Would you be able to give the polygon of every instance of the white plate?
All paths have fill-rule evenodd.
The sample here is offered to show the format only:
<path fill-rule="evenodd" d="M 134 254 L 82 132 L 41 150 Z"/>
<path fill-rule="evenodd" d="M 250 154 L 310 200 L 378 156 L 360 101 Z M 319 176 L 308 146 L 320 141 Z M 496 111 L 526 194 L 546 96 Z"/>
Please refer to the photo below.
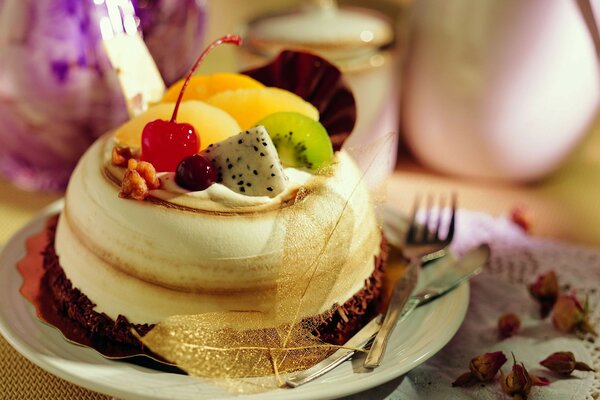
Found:
<path fill-rule="evenodd" d="M 128 363 L 107 360 L 93 350 L 68 343 L 57 330 L 40 322 L 36 317 L 33 306 L 20 294 L 19 290 L 22 280 L 14 265 L 25 255 L 24 241 L 33 234 L 41 230 L 48 216 L 61 210 L 63 202 L 58 200 L 47 208 L 11 238 L 0 254 L 0 332 L 13 347 L 31 361 L 54 375 L 86 388 L 124 399 L 195 399 L 205 398 L 218 399 L 236 397 L 206 380 L 156 371 Z M 276 399 L 320 399 L 341 397 L 375 387 L 404 374 L 427 360 L 442 348 L 454 335 L 463 321 L 468 307 L 469 285 L 462 285 L 458 289 L 439 300 L 420 308 L 398 327 L 390 339 L 382 366 L 371 372 L 365 373 L 354 372 L 352 362 L 347 362 L 320 379 L 296 389 L 279 389 L 265 393 L 244 396 L 245 398 Z M 426 268 L 421 276 L 426 279 L 429 272 L 439 268 Z"/>

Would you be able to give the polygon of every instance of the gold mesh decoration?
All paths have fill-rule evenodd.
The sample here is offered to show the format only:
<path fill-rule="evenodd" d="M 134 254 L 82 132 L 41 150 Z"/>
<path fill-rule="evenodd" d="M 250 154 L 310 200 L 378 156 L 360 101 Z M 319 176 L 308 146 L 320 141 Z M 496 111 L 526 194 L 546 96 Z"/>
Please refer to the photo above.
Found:
<path fill-rule="evenodd" d="M 371 206 L 363 210 L 354 210 L 351 204 L 354 196 L 368 196 L 360 187 L 365 173 L 356 177 L 342 197 L 327 188 L 328 180 L 327 174 L 317 176 L 299 190 L 294 204 L 279 210 L 271 236 L 273 241 L 282 241 L 281 266 L 275 273 L 276 288 L 263 294 L 272 306 L 268 312 L 245 312 L 237 311 L 191 315 L 174 316 L 160 322 L 141 340 L 152 351 L 177 365 L 191 375 L 212 379 L 229 390 L 240 393 L 248 393 L 272 389 L 282 385 L 283 380 L 281 375 L 311 367 L 339 346 L 324 343 L 312 334 L 317 322 L 314 317 L 332 312 L 340 295 L 349 297 L 348 288 L 356 287 L 356 275 L 352 272 L 356 265 L 372 262 L 382 236 L 376 227 L 363 226 L 356 216 L 360 215 L 373 222 Z M 352 239 L 358 229 L 370 229 L 364 240 L 356 245 Z M 319 235 L 315 236 L 315 226 L 320 226 Z M 368 204 L 367 199 L 356 204 Z M 373 159 L 367 170 L 375 163 Z"/>

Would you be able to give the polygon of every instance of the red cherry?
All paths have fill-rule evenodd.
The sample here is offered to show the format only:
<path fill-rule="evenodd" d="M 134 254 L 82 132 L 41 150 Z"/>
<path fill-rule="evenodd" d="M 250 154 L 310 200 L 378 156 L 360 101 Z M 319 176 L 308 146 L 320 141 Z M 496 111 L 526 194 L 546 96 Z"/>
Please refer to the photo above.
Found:
<path fill-rule="evenodd" d="M 201 62 L 210 51 L 215 47 L 223 43 L 241 44 L 241 37 L 237 35 L 227 35 L 210 44 L 202 53 L 198 58 L 188 74 L 177 99 L 170 121 L 160 120 L 156 120 L 149 123 L 144 127 L 142 134 L 142 152 L 141 156 L 142 160 L 152 163 L 157 171 L 163 171 L 170 172 L 174 171 L 181 159 L 187 156 L 198 152 L 200 145 L 198 136 L 195 134 L 194 129 L 190 124 L 176 122 L 177 113 L 185 91 L 193 74 Z"/>
<path fill-rule="evenodd" d="M 175 180 L 178 185 L 192 191 L 197 191 L 204 190 L 216 182 L 217 176 L 215 169 L 211 162 L 201 155 L 199 154 L 194 154 L 182 160 L 177 167 L 176 171 Z"/>
<path fill-rule="evenodd" d="M 141 160 L 152 163 L 157 172 L 173 172 L 181 159 L 199 151 L 200 145 L 199 140 L 191 124 L 183 123 L 177 123 L 158 119 L 147 124 L 142 133 L 142 147 Z"/>

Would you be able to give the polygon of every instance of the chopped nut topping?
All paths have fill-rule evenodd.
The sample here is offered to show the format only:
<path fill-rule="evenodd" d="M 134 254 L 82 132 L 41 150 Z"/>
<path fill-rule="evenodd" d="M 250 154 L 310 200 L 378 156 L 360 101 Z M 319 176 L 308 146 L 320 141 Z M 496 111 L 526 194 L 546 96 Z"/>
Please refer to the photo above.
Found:
<path fill-rule="evenodd" d="M 148 187 L 144 179 L 135 169 L 133 170 L 128 169 L 126 172 L 122 182 L 121 190 L 118 197 L 127 198 L 132 198 L 138 200 L 144 200 L 148 193 Z"/>
<path fill-rule="evenodd" d="M 128 161 L 134 157 L 130 148 L 128 147 L 114 146 L 112 152 L 112 165 L 124 167 L 128 165 Z"/>
<path fill-rule="evenodd" d="M 151 163 L 143 161 L 137 162 L 136 170 L 144 179 L 147 185 L 150 190 L 156 189 L 160 187 L 160 182 L 156 174 L 156 171 L 154 167 Z"/>
<path fill-rule="evenodd" d="M 160 181 L 157 176 L 155 168 L 151 163 L 143 161 L 138 161 L 131 157 L 127 162 L 127 170 L 124 176 L 121 186 L 121 190 L 119 196 L 123 198 L 132 198 L 138 200 L 144 200 L 147 196 L 149 191 L 160 187 Z"/>

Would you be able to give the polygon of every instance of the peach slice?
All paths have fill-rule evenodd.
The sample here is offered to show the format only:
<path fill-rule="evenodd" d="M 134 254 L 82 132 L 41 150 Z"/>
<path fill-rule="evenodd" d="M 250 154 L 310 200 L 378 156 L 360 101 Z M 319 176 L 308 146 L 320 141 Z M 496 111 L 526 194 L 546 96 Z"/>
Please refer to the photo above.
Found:
<path fill-rule="evenodd" d="M 244 88 L 260 88 L 265 86 L 263 84 L 248 76 L 242 74 L 228 73 L 216 73 L 211 75 L 196 75 L 191 78 L 183 97 L 183 100 L 204 100 L 218 93 L 225 91 Z M 175 102 L 184 82 L 183 78 L 172 85 L 165 94 L 160 102 Z"/>
<path fill-rule="evenodd" d="M 224 110 L 232 116 L 238 123 L 243 130 L 247 130 L 268 115 L 278 112 L 296 112 L 304 115 L 316 121 L 319 121 L 319 112 L 314 106 L 293 93 L 282 89 L 271 87 L 266 87 L 262 88 L 248 88 L 225 91 L 217 94 L 206 100 L 207 103 Z"/>
<path fill-rule="evenodd" d="M 196 133 L 200 138 L 200 149 L 204 149 L 209 145 L 223 140 L 233 135 L 238 134 L 241 130 L 239 126 L 233 118 L 226 112 L 220 109 L 197 100 L 190 100 L 181 103 L 176 121 L 190 123 L 195 129 Z M 141 135 L 144 128 L 147 123 L 157 119 L 170 120 L 174 107 L 174 103 L 161 103 L 151 107 L 143 113 L 130 120 L 116 129 L 115 135 L 115 139 L 120 145 L 135 148 L 141 147 Z"/>

